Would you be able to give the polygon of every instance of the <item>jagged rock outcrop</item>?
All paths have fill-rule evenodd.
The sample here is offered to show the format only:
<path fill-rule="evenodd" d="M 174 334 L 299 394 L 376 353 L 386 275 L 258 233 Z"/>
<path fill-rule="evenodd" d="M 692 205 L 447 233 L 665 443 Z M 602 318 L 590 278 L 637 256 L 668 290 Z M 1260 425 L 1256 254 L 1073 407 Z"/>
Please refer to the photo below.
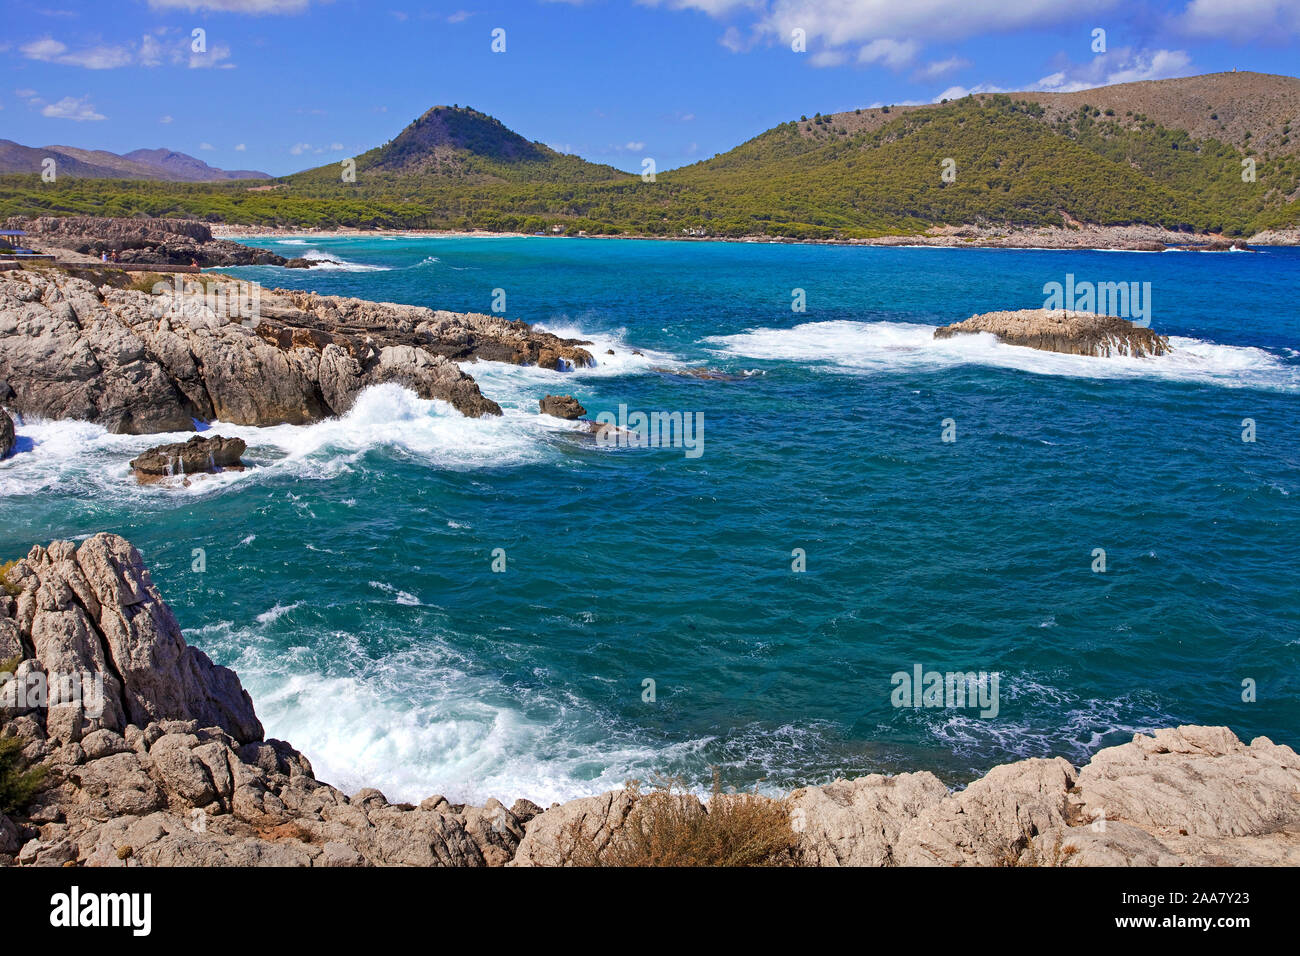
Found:
<path fill-rule="evenodd" d="M 0 275 L 0 379 L 8 380 L 14 395 L 6 404 L 18 412 L 50 418 L 74 418 L 101 423 L 114 432 L 143 433 L 190 430 L 195 419 L 250 425 L 302 424 L 345 413 L 366 386 L 393 382 L 412 389 L 423 398 L 445 400 L 466 416 L 499 415 L 501 410 L 455 362 L 476 359 L 538 364 L 555 370 L 594 362 L 582 344 L 500 318 L 296 292 L 259 290 L 246 284 L 224 283 L 219 291 L 169 286 L 156 294 L 95 284 L 63 273 L 18 271 Z"/>
<path fill-rule="evenodd" d="M 28 865 L 396 865 L 461 866 L 501 865 L 509 860 L 537 808 L 523 800 L 510 810 L 492 800 L 482 807 L 459 806 L 434 796 L 417 807 L 391 804 L 376 790 L 364 790 L 352 797 L 315 779 L 309 761 L 283 741 L 265 740 L 251 702 L 235 674 L 184 643 L 174 616 L 153 586 L 137 552 L 121 537 L 100 533 L 76 548 L 68 541 L 35 548 L 6 575 L 16 598 L 0 591 L 0 643 L 12 640 L 24 659 L 12 676 L 0 674 L 0 732 L 25 741 L 24 756 L 47 767 L 47 785 L 18 818 L 0 816 L 0 862 Z M 50 691 L 39 701 L 33 691 L 43 677 Z"/>
<path fill-rule="evenodd" d="M 267 739 L 237 676 L 184 643 L 174 616 L 151 582 L 138 553 L 123 538 L 100 533 L 76 547 L 67 541 L 35 548 L 9 572 L 0 595 L 0 660 L 22 659 L 12 677 L 0 674 L 0 733 L 23 740 L 23 755 L 47 768 L 46 785 L 19 814 L 0 815 L 0 864 L 40 865 L 559 866 L 588 863 L 634 819 L 640 791 L 630 787 L 541 809 L 525 800 L 474 807 L 433 795 L 418 805 L 391 804 L 375 789 L 349 796 L 315 778 L 309 761 L 286 742 Z M 1188 726 L 1134 735 L 1133 742 L 1101 750 L 1080 770 L 1061 758 L 1024 760 L 996 768 L 954 793 L 929 772 L 869 776 L 796 790 L 786 798 L 799 864 L 829 866 L 1300 865 L 1300 755 L 1263 737 L 1245 745 L 1228 728 Z M 695 796 L 682 795 L 696 814 L 710 812 Z M 27 692 L 44 680 L 50 691 L 37 701 Z"/>
<path fill-rule="evenodd" d="M 12 419 L 3 408 L 0 408 L 0 459 L 4 458 L 12 451 L 16 439 L 15 428 Z"/>
<path fill-rule="evenodd" d="M 615 833 L 628 823 L 636 802 L 636 794 L 629 788 L 555 805 L 532 820 L 529 824 L 510 865 L 518 867 L 570 865 L 581 844 L 598 853 L 608 846 Z"/>
<path fill-rule="evenodd" d="M 994 334 L 1000 342 L 1048 351 L 1091 356 L 1127 355 L 1135 357 L 1164 355 L 1171 349 L 1167 338 L 1121 317 L 1096 314 L 1038 309 L 1014 311 L 997 311 L 974 316 L 963 321 L 935 329 L 935 339 L 945 339 L 961 334 L 988 332 Z"/>
<path fill-rule="evenodd" d="M 7 685 L 0 699 L 0 715 L 7 719 L 38 715 L 44 740 L 73 745 L 99 729 L 124 734 L 129 724 L 141 726 L 164 720 L 196 720 L 224 731 L 242 744 L 262 739 L 263 732 L 249 697 L 232 671 L 215 665 L 199 649 L 187 647 L 173 613 L 156 590 L 138 552 L 120 536 L 99 533 L 78 547 L 66 540 L 35 548 L 7 572 L 5 583 L 19 593 L 0 604 L 0 617 L 7 621 L 4 630 L 16 635 L 24 660 L 14 673 L 19 680 L 38 677 L 47 690 L 43 698 L 18 693 L 21 687 Z"/>
<path fill-rule="evenodd" d="M 269 301 L 264 292 L 262 313 L 268 329 L 275 328 L 278 320 L 283 318 L 304 334 L 315 336 L 358 334 L 381 336 L 393 344 L 409 345 L 455 361 L 495 361 L 560 370 L 591 366 L 595 364 L 592 354 L 581 346 L 592 344 L 583 340 L 565 339 L 536 329 L 526 323 L 478 313 L 461 313 L 306 292 L 274 292 L 275 301 Z"/>
<path fill-rule="evenodd" d="M 575 420 L 580 418 L 588 412 L 579 402 L 570 395 L 559 396 L 547 395 L 539 401 L 540 413 L 566 419 Z"/>
<path fill-rule="evenodd" d="M 122 263 L 189 265 L 194 262 L 203 267 L 257 265 L 285 265 L 286 259 L 276 253 L 213 237 L 209 226 L 202 222 L 180 219 L 131 219 L 85 216 L 12 217 L 6 220 L 3 228 L 21 230 L 27 233 L 25 241 L 46 251 L 66 250 L 79 255 L 97 258 L 104 252 L 115 252 Z"/>
<path fill-rule="evenodd" d="M 244 466 L 241 457 L 246 449 L 246 444 L 242 439 L 217 436 L 207 437 L 196 435 L 186 442 L 161 445 L 149 449 L 130 462 L 130 466 L 141 480 L 146 480 L 231 470 L 242 470 Z"/>
<path fill-rule="evenodd" d="M 792 826 L 799 837 L 801 861 L 806 865 L 829 866 L 887 866 L 895 863 L 894 850 L 901 828 L 928 808 L 941 803 L 950 793 L 943 783 L 931 773 L 923 771 L 889 776 L 875 774 L 851 780 L 838 780 L 823 786 L 795 790 L 790 799 Z"/>

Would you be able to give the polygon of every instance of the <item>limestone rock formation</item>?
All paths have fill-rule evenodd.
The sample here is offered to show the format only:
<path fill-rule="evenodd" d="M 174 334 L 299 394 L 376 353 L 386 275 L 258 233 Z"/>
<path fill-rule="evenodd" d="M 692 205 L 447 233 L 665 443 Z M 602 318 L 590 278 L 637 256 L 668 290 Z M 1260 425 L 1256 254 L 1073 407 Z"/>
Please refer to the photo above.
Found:
<path fill-rule="evenodd" d="M 575 420 L 580 418 L 588 412 L 579 402 L 570 395 L 558 396 L 548 394 L 539 401 L 540 413 L 566 419 Z"/>
<path fill-rule="evenodd" d="M 945 339 L 960 334 L 987 332 L 994 334 L 1000 342 L 1055 352 L 1092 356 L 1120 355 L 1137 357 L 1164 355 L 1171 349 L 1167 338 L 1122 318 L 1113 316 L 1039 309 L 1000 311 L 982 314 L 935 330 L 934 338 Z"/>
<path fill-rule="evenodd" d="M 25 241 L 44 250 L 98 258 L 102 252 L 116 252 L 121 263 L 189 265 L 194 261 L 203 267 L 251 265 L 285 265 L 285 258 L 275 253 L 226 240 L 213 238 L 210 228 L 202 222 L 179 219 L 133 219 L 81 216 L 51 217 L 12 217 L 6 220 L 3 228 L 22 230 L 27 233 Z"/>
<path fill-rule="evenodd" d="M 347 412 L 364 387 L 391 382 L 410 388 L 423 398 L 445 400 L 466 416 L 499 415 L 501 410 L 456 363 L 476 359 L 532 363 L 557 370 L 591 364 L 592 356 L 578 343 L 499 318 L 295 292 L 261 290 L 230 282 L 221 293 L 164 287 L 156 294 L 95 284 L 60 272 L 15 271 L 0 275 L 0 380 L 7 380 L 14 393 L 7 406 L 23 414 L 94 421 L 122 434 L 190 430 L 193 419 L 250 425 L 303 424 Z"/>
<path fill-rule="evenodd" d="M 173 613 L 156 590 L 138 552 L 120 536 L 99 533 L 77 546 L 65 541 L 35 547 L 7 573 L 6 584 L 19 592 L 0 609 L 12 637 L 15 631 L 24 661 L 15 673 L 19 679 L 40 671 L 47 690 L 43 700 L 6 686 L 0 713 L 5 720 L 39 714 L 45 740 L 74 745 L 99 729 L 124 734 L 129 724 L 141 726 L 164 720 L 195 720 L 226 732 L 242 744 L 263 738 L 251 700 L 232 671 L 213 664 L 201 651 L 186 646 Z"/>
<path fill-rule="evenodd" d="M 181 476 L 216 472 L 224 470 L 242 470 L 244 466 L 241 457 L 246 449 L 246 443 L 241 439 L 218 436 L 208 437 L 196 435 L 186 442 L 156 446 L 149 449 L 130 462 L 130 466 L 142 480 L 173 476 Z"/>
<path fill-rule="evenodd" d="M 591 797 L 578 799 L 555 805 L 530 821 L 510 866 L 570 866 L 580 841 L 597 853 L 608 846 L 614 834 L 629 822 L 629 818 L 636 803 L 636 792 L 627 788 Z"/>
<path fill-rule="evenodd" d="M 16 438 L 14 424 L 11 418 L 4 409 L 0 407 L 0 459 L 6 457 L 13 449 Z"/>
<path fill-rule="evenodd" d="M 76 548 L 68 541 L 35 548 L 8 573 L 7 583 L 20 589 L 16 598 L 0 591 L 0 652 L 25 658 L 12 675 L 0 674 L 0 732 L 24 740 L 24 756 L 47 767 L 47 784 L 18 818 L 0 816 L 0 865 L 281 865 L 344 866 L 373 865 L 475 866 L 504 864 L 511 858 L 536 808 L 522 800 L 513 811 L 494 801 L 474 808 L 431 797 L 418 807 L 390 804 L 378 791 L 364 790 L 352 797 L 316 780 L 308 760 L 283 741 L 265 740 L 251 702 L 235 674 L 184 643 L 173 614 L 155 590 L 136 550 L 120 537 L 100 533 Z M 38 700 L 31 691 L 44 679 L 49 695 Z"/>
<path fill-rule="evenodd" d="M 887 776 L 876 774 L 850 780 L 838 780 L 824 786 L 798 789 L 791 796 L 792 825 L 799 838 L 799 852 L 805 865 L 830 866 L 886 866 L 896 863 L 893 850 L 902 826 L 926 809 L 942 802 L 950 793 L 940 780 L 931 773 L 923 772 Z"/>

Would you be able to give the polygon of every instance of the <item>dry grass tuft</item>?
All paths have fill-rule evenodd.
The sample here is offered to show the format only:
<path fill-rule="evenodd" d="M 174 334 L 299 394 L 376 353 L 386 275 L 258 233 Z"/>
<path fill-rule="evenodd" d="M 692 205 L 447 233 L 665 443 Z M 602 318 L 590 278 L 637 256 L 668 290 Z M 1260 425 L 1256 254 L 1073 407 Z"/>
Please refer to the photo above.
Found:
<path fill-rule="evenodd" d="M 571 834 L 575 843 L 571 861 L 579 866 L 656 867 L 733 867 L 797 865 L 794 854 L 797 838 L 792 828 L 787 799 L 774 800 L 752 792 L 723 793 L 719 774 L 715 771 L 712 791 L 706 807 L 677 779 L 669 778 L 655 785 L 649 793 L 641 794 L 639 780 L 628 784 L 637 800 L 624 825 L 602 847 L 575 829 Z"/>

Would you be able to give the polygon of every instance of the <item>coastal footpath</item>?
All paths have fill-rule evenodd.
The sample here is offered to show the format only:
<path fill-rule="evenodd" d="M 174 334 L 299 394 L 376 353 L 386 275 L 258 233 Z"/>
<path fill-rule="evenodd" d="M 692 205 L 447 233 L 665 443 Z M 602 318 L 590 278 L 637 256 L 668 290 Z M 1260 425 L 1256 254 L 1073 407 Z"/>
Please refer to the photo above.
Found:
<path fill-rule="evenodd" d="M 373 384 L 398 383 L 426 399 L 445 400 L 466 416 L 501 415 L 501 409 L 457 363 L 482 359 L 562 369 L 594 364 L 585 342 L 538 331 L 525 323 L 482 314 L 462 313 L 289 290 L 270 290 L 212 275 L 186 282 L 157 275 L 132 282 L 124 273 L 88 268 L 84 270 L 34 269 L 0 272 L 0 402 L 13 414 L 96 422 L 117 433 L 141 434 L 191 430 L 195 419 L 245 425 L 305 424 L 348 412 L 359 393 Z"/>
<path fill-rule="evenodd" d="M 349 795 L 316 779 L 308 759 L 285 742 L 268 738 L 237 675 L 188 645 L 137 550 L 117 535 L 98 534 L 79 544 L 59 540 L 8 566 L 0 585 L 0 676 L 0 738 L 15 738 L 36 781 L 20 807 L 0 814 L 0 865 L 562 866 L 601 863 L 603 849 L 627 842 L 628 831 L 653 818 L 639 812 L 652 798 L 634 787 L 542 808 L 526 800 L 461 806 L 435 794 L 417 805 L 391 803 L 376 789 Z M 783 800 L 717 794 L 707 804 L 686 793 L 670 797 L 677 824 L 723 816 L 740 799 L 755 813 L 787 822 L 790 839 L 769 862 L 788 865 L 894 866 L 1300 865 L 1300 755 L 1263 737 L 1244 744 L 1228 728 L 1186 726 L 1158 731 L 1100 751 L 1079 769 L 1060 757 L 1006 763 L 956 793 L 930 772 L 875 775 L 796 790 Z M 44 683 L 49 694 L 36 702 L 28 691 Z"/>

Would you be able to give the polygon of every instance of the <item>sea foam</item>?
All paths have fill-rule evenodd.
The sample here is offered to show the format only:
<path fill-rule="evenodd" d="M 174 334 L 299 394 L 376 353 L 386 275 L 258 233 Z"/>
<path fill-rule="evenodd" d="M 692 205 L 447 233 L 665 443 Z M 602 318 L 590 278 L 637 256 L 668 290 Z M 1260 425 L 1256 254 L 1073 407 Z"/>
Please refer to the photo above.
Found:
<path fill-rule="evenodd" d="M 1300 368 L 1261 348 L 1223 345 L 1186 337 L 1170 336 L 1172 351 L 1165 356 L 1137 358 L 1123 356 L 1101 357 L 1071 355 L 1000 343 L 992 334 L 984 333 L 934 339 L 935 326 L 894 322 L 863 322 L 843 320 L 805 323 L 789 328 L 754 328 L 738 334 L 712 337 L 704 341 L 718 353 L 750 359 L 792 362 L 815 368 L 854 373 L 882 373 L 939 369 L 974 363 L 1038 374 L 1093 378 L 1160 378 L 1233 387 L 1252 387 L 1291 391 L 1300 389 Z"/>

